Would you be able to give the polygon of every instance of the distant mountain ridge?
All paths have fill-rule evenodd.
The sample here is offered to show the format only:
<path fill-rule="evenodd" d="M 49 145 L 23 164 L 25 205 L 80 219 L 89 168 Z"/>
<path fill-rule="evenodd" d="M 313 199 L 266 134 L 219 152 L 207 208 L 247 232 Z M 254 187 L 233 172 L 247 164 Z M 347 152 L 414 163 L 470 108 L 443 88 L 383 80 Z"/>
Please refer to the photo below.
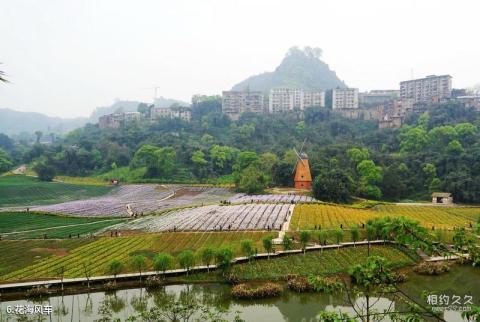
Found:
<path fill-rule="evenodd" d="M 118 110 L 122 110 L 126 112 L 130 112 L 137 111 L 138 105 L 143 102 L 138 101 L 134 101 L 116 100 L 112 105 L 103 107 L 97 107 L 92 113 L 89 118 L 90 123 L 97 123 L 99 117 L 105 115 L 113 113 Z M 189 106 L 190 104 L 186 102 L 179 100 L 168 98 L 160 97 L 156 99 L 154 103 L 156 107 L 164 108 L 169 107 L 173 104 L 178 104 L 182 106 Z"/>
<path fill-rule="evenodd" d="M 233 86 L 232 90 L 243 90 L 248 89 L 258 91 L 268 92 L 273 88 L 280 87 L 301 88 L 309 90 L 323 90 L 337 88 L 337 87 L 344 88 L 348 86 L 342 80 L 338 78 L 335 72 L 331 70 L 327 64 L 320 59 L 322 52 L 321 48 L 316 48 L 306 47 L 302 50 L 297 47 L 291 47 L 279 66 L 272 72 L 268 72 L 252 76 Z"/>
<path fill-rule="evenodd" d="M 88 120 L 86 117 L 70 118 L 51 117 L 37 112 L 25 112 L 17 111 L 6 108 L 0 108 L 0 133 L 4 133 L 8 135 L 26 132 L 32 133 L 38 130 L 47 133 L 53 132 L 56 133 L 64 133 L 73 130 L 86 124 Z"/>
<path fill-rule="evenodd" d="M 44 114 L 36 112 L 27 112 L 17 111 L 6 108 L 0 108 L 0 132 L 8 135 L 17 134 L 24 132 L 32 133 L 38 130 L 46 133 L 66 133 L 75 129 L 83 126 L 88 123 L 97 123 L 100 116 L 110 114 L 117 110 L 130 111 L 136 111 L 140 101 L 129 101 L 117 100 L 112 105 L 103 107 L 98 107 L 93 111 L 89 117 L 66 118 L 54 117 L 48 116 Z M 155 106 L 160 107 L 168 107 L 176 103 L 183 106 L 189 106 L 190 104 L 179 100 L 160 97 L 155 102 Z"/>

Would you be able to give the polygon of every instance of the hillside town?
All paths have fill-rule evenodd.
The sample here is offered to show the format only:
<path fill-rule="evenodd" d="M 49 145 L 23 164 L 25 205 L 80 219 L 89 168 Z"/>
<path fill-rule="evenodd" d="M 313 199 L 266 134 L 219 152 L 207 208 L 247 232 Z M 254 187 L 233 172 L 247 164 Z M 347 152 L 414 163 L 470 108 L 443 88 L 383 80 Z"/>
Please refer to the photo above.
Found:
<path fill-rule="evenodd" d="M 480 96 L 469 92 L 465 89 L 452 89 L 452 75 L 430 75 L 423 78 L 401 81 L 399 89 L 373 90 L 366 92 L 359 92 L 358 88 L 338 88 L 323 90 L 308 90 L 303 88 L 285 87 L 272 88 L 268 93 L 247 88 L 243 90 L 230 90 L 222 92 L 222 112 L 232 120 L 238 120 L 243 113 L 261 113 L 265 114 L 286 113 L 297 113 L 301 115 L 306 108 L 313 107 L 325 108 L 346 118 L 378 121 L 378 128 L 399 128 L 407 116 L 413 113 L 421 113 L 439 104 L 454 101 L 460 102 L 466 106 L 480 110 Z M 147 113 L 118 111 L 111 114 L 100 116 L 99 121 L 99 128 L 120 128 L 133 121 L 144 119 L 153 121 L 161 118 L 180 119 L 187 122 L 191 121 L 191 108 L 186 106 L 159 107 L 154 104 L 148 106 Z"/>

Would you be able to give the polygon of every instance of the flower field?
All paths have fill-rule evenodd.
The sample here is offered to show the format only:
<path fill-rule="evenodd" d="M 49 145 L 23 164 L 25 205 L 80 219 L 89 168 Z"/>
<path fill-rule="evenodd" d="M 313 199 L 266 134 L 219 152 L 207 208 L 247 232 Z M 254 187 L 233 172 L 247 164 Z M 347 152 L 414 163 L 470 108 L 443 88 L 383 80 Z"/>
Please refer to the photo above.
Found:
<path fill-rule="evenodd" d="M 254 195 L 238 194 L 227 200 L 233 203 L 250 203 L 254 202 L 267 203 L 293 203 L 291 202 L 299 203 L 299 202 L 303 203 L 316 202 L 317 200 L 309 196 L 290 194 L 274 194 Z"/>
<path fill-rule="evenodd" d="M 235 275 L 242 279 L 250 280 L 255 279 L 269 280 L 276 279 L 281 279 L 288 274 L 297 274 L 307 276 L 311 274 L 318 275 L 334 274 L 346 271 L 351 265 L 365 262 L 367 257 L 367 247 L 363 246 L 358 246 L 355 248 L 342 248 L 338 250 L 330 249 L 322 252 L 318 251 L 308 252 L 305 254 L 290 255 L 269 260 L 260 260 L 234 266 L 232 270 Z M 400 250 L 389 246 L 371 246 L 370 254 L 384 257 L 396 267 L 411 265 L 415 263 L 411 258 Z"/>
<path fill-rule="evenodd" d="M 114 187 L 106 186 L 83 184 L 74 184 L 54 182 L 42 182 L 36 178 L 23 175 L 16 175 L 12 176 L 6 176 L 0 177 L 0 207 L 4 207 L 42 205 L 58 203 L 104 195 L 109 192 L 115 189 Z"/>
<path fill-rule="evenodd" d="M 294 210 L 294 205 L 286 204 L 247 204 L 245 205 L 221 206 L 215 205 L 172 211 L 164 215 L 146 217 L 112 227 L 113 229 L 128 230 L 139 230 L 151 232 L 172 231 L 202 231 L 225 230 L 237 231 L 238 230 L 280 230 L 282 225 L 286 222 L 289 215 Z"/>
<path fill-rule="evenodd" d="M 33 208 L 33 210 L 77 216 L 128 216 L 127 205 L 130 206 L 133 212 L 142 213 L 148 213 L 171 208 L 175 208 L 187 205 L 198 205 L 203 203 L 216 202 L 229 197 L 232 195 L 228 190 L 223 188 L 203 187 L 192 187 L 174 186 L 170 187 L 153 184 L 138 184 L 136 185 L 124 185 L 104 196 L 83 200 L 72 201 L 53 205 L 37 207 Z"/>
<path fill-rule="evenodd" d="M 107 268 L 111 260 L 118 259 L 125 263 L 126 271 L 135 272 L 129 262 L 134 255 L 143 254 L 148 258 L 148 269 L 152 269 L 151 259 L 159 252 L 165 251 L 175 255 L 185 249 L 196 250 L 206 246 L 217 247 L 224 245 L 231 245 L 240 257 L 240 240 L 245 239 L 250 239 L 254 241 L 256 247 L 261 250 L 261 239 L 270 234 L 263 232 L 220 232 L 186 233 L 171 233 L 151 234 L 114 238 L 106 237 L 95 239 L 78 239 L 79 246 L 74 248 L 69 247 L 64 254 L 53 255 L 35 260 L 30 256 L 22 262 L 24 267 L 13 270 L 9 269 L 7 274 L 0 275 L 0 281 L 6 281 L 29 280 L 58 277 L 59 268 L 64 267 L 65 271 L 65 277 L 83 277 L 83 264 L 90 266 L 92 275 L 103 275 L 108 274 Z M 0 263 L 11 263 L 13 255 L 19 251 L 24 252 L 27 247 L 44 247 L 41 240 L 35 243 L 30 241 L 4 241 L 0 243 L 0 248 L 8 249 L 7 253 L 0 253 Z M 68 240 L 63 242 L 75 242 L 75 240 Z"/>
<path fill-rule="evenodd" d="M 341 225 L 346 228 L 364 223 L 369 219 L 386 216 L 403 216 L 418 221 L 423 225 L 427 227 L 443 228 L 448 229 L 458 226 L 468 227 L 470 222 L 475 223 L 480 213 L 480 208 L 466 207 L 411 206 L 381 205 L 371 209 L 357 209 L 333 205 L 321 204 L 316 204 L 312 205 L 296 205 L 290 225 L 290 230 L 307 229 L 314 229 L 316 225 L 325 228 L 337 228 Z"/>

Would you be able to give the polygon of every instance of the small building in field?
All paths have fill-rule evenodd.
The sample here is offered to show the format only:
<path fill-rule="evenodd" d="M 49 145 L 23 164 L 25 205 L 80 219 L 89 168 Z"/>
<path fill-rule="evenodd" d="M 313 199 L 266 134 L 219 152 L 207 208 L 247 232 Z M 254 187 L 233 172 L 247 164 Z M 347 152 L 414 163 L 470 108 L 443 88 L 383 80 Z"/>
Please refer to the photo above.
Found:
<path fill-rule="evenodd" d="M 453 198 L 451 194 L 452 193 L 439 192 L 435 192 L 433 193 L 432 194 L 432 202 L 433 204 L 444 205 L 449 205 L 453 204 Z"/>

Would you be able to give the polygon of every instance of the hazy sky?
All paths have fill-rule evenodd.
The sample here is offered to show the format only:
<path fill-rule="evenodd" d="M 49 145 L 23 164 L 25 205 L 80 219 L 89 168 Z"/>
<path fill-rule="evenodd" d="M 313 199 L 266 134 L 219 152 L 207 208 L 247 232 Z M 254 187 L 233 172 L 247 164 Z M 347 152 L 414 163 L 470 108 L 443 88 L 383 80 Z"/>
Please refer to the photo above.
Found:
<path fill-rule="evenodd" d="M 2 0 L 0 16 L 0 69 L 4 70 L 11 83 L 0 86 L 0 106 L 26 111 L 37 111 L 56 116 L 86 116 L 97 106 L 110 105 L 115 98 L 152 101 L 155 86 L 159 87 L 159 95 L 190 101 L 192 94 L 219 94 L 250 75 L 273 70 L 280 62 L 289 47 L 296 45 L 323 48 L 323 58 L 348 85 L 362 90 L 396 88 L 401 80 L 417 77 L 433 74 L 452 74 L 454 87 L 465 87 L 480 82 L 480 46 L 478 28 L 480 1 L 454 0 L 380 0 L 376 1 L 344 0 L 283 1 L 277 0 L 236 1 L 122 0 Z"/>

